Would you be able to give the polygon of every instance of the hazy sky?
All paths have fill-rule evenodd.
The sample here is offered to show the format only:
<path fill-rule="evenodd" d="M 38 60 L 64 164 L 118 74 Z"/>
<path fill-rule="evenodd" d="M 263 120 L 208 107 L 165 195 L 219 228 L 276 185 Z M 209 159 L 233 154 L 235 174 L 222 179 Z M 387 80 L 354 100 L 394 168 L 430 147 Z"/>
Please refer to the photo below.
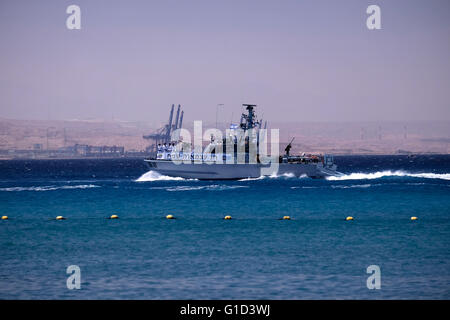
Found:
<path fill-rule="evenodd" d="M 196 119 L 214 121 L 217 103 L 225 104 L 218 114 L 228 122 L 233 114 L 236 122 L 243 102 L 259 104 L 259 113 L 274 121 L 381 121 L 450 120 L 450 1 L 376 0 L 335 1 L 229 0 L 94 1 L 70 0 L 38 1 L 0 0 L 0 117 L 34 119 L 110 118 L 156 122 L 166 120 L 171 103 L 184 105 L 186 122 Z M 366 7 L 371 4 L 380 5 L 382 30 L 368 30 L 366 26 Z M 66 25 L 66 7 L 74 3 L 81 7 L 81 30 L 67 30 Z"/>

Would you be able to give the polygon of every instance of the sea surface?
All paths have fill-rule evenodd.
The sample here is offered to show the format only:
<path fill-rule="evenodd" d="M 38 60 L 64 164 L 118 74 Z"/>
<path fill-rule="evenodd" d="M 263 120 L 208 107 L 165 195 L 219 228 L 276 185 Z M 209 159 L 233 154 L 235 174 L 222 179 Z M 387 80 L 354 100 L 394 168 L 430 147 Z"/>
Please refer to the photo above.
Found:
<path fill-rule="evenodd" d="M 234 181 L 203 181 L 168 178 L 149 171 L 142 160 L 125 159 L 107 160 L 22 160 L 0 161 L 0 215 L 7 215 L 9 220 L 0 221 L 0 299 L 450 299 L 450 155 L 429 155 L 425 156 L 343 156 L 334 158 L 344 177 L 322 180 L 286 176 Z M 69 265 L 78 265 L 81 271 L 81 289 L 68 290 L 66 283 Z M 367 289 L 367 268 L 372 265 L 379 265 L 381 289 Z M 120 216 L 117 220 L 106 219 L 113 214 Z M 354 216 L 354 221 L 345 221 L 346 216 Z M 54 219 L 59 215 L 68 219 L 60 221 Z M 233 220 L 223 220 L 225 215 L 231 215 Z M 164 219 L 170 213 L 177 219 Z M 279 220 L 288 215 L 292 220 Z"/>

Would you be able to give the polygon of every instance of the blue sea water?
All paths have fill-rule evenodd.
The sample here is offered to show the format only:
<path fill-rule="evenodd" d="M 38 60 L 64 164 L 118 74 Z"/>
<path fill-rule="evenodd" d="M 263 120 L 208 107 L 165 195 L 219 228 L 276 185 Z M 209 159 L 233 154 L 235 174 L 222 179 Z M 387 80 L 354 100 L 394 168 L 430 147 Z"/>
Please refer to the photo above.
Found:
<path fill-rule="evenodd" d="M 335 180 L 318 180 L 285 176 L 237 181 L 205 181 L 169 179 L 148 171 L 142 160 L 64 160 L 0 161 L 0 215 L 9 215 L 9 220 L 0 221 L 0 299 L 450 299 L 450 155 L 429 156 L 361 156 L 335 157 L 340 170 L 347 175 Z M 66 285 L 68 265 L 78 265 L 81 270 L 81 290 L 69 290 Z M 381 289 L 369 290 L 366 285 L 369 265 L 379 265 L 381 272 Z M 60 214 L 68 219 L 59 222 L 53 219 Z M 105 219 L 113 214 L 120 215 L 118 220 Z M 177 219 L 168 221 L 164 216 L 173 214 Z M 278 220 L 285 215 L 291 216 L 292 220 Z M 233 220 L 223 220 L 224 215 L 231 215 Z M 354 216 L 354 221 L 345 221 L 346 216 Z M 418 216 L 418 221 L 411 221 L 410 216 Z"/>

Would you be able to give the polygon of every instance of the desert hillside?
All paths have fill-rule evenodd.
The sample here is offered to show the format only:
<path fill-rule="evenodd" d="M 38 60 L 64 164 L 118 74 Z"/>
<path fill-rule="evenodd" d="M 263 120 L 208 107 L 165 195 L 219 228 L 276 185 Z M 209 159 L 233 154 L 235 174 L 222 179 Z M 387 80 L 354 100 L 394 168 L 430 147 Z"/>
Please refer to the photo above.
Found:
<path fill-rule="evenodd" d="M 280 128 L 280 137 L 282 148 L 295 136 L 292 152 L 327 152 L 337 154 L 393 154 L 410 152 L 415 153 L 450 153 L 450 122 L 421 123 L 334 123 L 290 122 L 292 123 L 269 123 L 269 128 Z M 138 122 L 87 120 L 57 120 L 49 121 L 0 119 L 0 150 L 30 150 L 39 146 L 43 149 L 55 149 L 72 146 L 76 144 L 84 144 L 96 146 L 123 146 L 126 151 L 143 150 L 149 145 L 149 141 L 142 138 L 143 134 L 148 134 L 158 129 L 145 122 Z M 204 128 L 212 127 L 216 124 L 204 123 Z M 186 128 L 191 130 L 192 124 L 186 123 Z M 225 124 L 219 123 L 219 128 L 225 128 Z"/>

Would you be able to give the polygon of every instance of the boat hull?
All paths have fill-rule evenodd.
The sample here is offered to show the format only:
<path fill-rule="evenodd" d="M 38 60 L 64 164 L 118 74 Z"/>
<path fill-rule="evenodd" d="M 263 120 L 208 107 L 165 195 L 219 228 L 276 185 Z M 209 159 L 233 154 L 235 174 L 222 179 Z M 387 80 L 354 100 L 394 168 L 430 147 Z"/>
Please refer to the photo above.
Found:
<path fill-rule="evenodd" d="M 281 175 L 307 176 L 313 178 L 325 178 L 328 176 L 339 175 L 333 168 L 326 168 L 320 163 L 303 164 L 295 163 L 280 163 L 277 170 L 271 169 L 269 165 L 257 164 L 227 164 L 187 163 L 177 164 L 169 160 L 150 160 L 145 160 L 150 169 L 164 175 L 172 177 L 179 177 L 188 179 L 211 180 L 233 180 L 249 178 L 257 178 L 262 176 Z"/>

